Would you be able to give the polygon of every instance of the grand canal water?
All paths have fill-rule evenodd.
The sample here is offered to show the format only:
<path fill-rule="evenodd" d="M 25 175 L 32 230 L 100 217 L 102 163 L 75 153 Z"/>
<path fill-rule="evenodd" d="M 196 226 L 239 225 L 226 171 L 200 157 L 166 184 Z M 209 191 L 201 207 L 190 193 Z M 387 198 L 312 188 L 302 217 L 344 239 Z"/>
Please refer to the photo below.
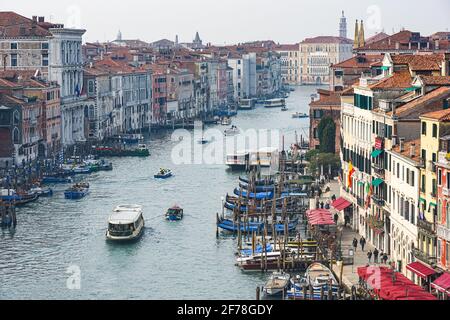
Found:
<path fill-rule="evenodd" d="M 161 136 L 153 135 L 148 141 L 152 154 L 148 159 L 129 158 L 113 159 L 114 170 L 110 172 L 99 172 L 83 178 L 91 184 L 91 193 L 84 199 L 77 201 L 66 201 L 63 194 L 64 186 L 55 187 L 56 193 L 52 198 L 44 199 L 18 210 L 18 226 L 14 233 L 8 230 L 0 230 L 0 299 L 239 299 L 254 299 L 256 286 L 262 284 L 264 277 L 259 274 L 243 274 L 235 265 L 236 240 L 230 237 L 216 239 L 216 212 L 221 212 L 221 197 L 231 192 L 236 185 L 239 173 L 230 171 L 223 165 L 172 165 L 171 150 L 176 144 L 169 133 Z M 307 112 L 311 94 L 315 92 L 315 87 L 299 87 L 287 100 L 289 112 L 282 112 L 278 109 L 258 108 L 252 111 L 242 112 L 232 122 L 242 129 L 259 128 L 280 129 L 286 137 L 286 145 L 294 141 L 295 131 L 300 135 L 307 135 L 308 119 L 292 119 L 291 114 L 296 111 Z M 123 203 L 138 203 L 144 206 L 146 229 L 143 238 L 135 244 L 121 245 L 108 244 L 105 240 L 107 218 L 114 206 Z M 185 208 L 185 219 L 178 223 L 167 223 L 162 216 L 167 208 L 176 203 Z M 174 171 L 175 177 L 166 181 L 156 181 L 151 177 L 162 166 L 169 167 Z M 80 271 L 80 289 L 68 289 L 67 282 L 71 270 Z"/>

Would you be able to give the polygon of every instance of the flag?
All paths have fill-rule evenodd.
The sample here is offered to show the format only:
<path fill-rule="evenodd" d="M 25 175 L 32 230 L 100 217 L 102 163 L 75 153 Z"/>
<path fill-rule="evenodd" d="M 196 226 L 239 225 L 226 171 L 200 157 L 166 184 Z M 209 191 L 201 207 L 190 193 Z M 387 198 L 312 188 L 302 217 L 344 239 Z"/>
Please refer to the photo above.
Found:
<path fill-rule="evenodd" d="M 353 175 L 355 172 L 355 170 L 353 166 L 351 161 L 349 162 L 348 175 L 348 188 L 350 188 L 351 189 L 353 185 L 352 179 Z"/>

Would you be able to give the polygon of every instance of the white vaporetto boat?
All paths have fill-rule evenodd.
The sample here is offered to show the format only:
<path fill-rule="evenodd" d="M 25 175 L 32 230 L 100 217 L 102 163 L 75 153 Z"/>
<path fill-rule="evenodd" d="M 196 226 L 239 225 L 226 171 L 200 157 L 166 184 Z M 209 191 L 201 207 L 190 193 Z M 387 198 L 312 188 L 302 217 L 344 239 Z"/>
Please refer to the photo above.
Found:
<path fill-rule="evenodd" d="M 116 207 L 111 215 L 108 220 L 108 229 L 106 235 L 107 240 L 114 241 L 131 241 L 139 239 L 142 236 L 145 225 L 143 214 L 143 207 L 139 205 L 121 205 Z"/>
<path fill-rule="evenodd" d="M 286 104 L 285 99 L 270 99 L 265 101 L 265 107 L 268 108 L 280 108 L 286 106 Z"/>

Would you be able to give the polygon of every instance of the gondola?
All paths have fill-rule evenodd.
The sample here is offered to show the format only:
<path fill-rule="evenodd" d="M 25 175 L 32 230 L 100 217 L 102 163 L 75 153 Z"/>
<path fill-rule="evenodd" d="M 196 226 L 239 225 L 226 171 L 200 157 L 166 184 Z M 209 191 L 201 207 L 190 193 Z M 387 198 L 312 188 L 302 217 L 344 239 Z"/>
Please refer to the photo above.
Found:
<path fill-rule="evenodd" d="M 269 192 L 253 193 L 249 193 L 245 191 L 240 191 L 240 190 L 236 188 L 234 191 L 234 194 L 243 198 L 250 198 L 259 200 L 268 199 L 273 199 L 274 195 L 274 193 L 273 192 Z"/>
<path fill-rule="evenodd" d="M 226 219 L 220 219 L 217 223 L 217 227 L 226 231 L 233 232 L 238 232 L 239 229 L 243 232 L 261 232 L 264 228 L 264 223 L 254 222 L 250 222 L 247 224 L 240 224 L 240 229 L 239 227 L 238 229 L 238 224 L 235 224 L 232 220 Z"/>
<path fill-rule="evenodd" d="M 265 186 L 257 186 L 259 185 L 255 186 L 256 192 L 272 192 L 276 189 L 275 188 L 273 185 Z M 247 184 L 240 182 L 239 185 L 239 187 L 243 188 L 244 190 L 248 190 L 248 184 Z"/>
<path fill-rule="evenodd" d="M 272 179 L 262 179 L 260 180 L 256 180 L 255 183 L 258 186 L 274 185 L 274 180 Z M 239 180 L 244 183 L 249 184 L 250 180 L 248 178 L 240 177 L 239 176 Z"/>

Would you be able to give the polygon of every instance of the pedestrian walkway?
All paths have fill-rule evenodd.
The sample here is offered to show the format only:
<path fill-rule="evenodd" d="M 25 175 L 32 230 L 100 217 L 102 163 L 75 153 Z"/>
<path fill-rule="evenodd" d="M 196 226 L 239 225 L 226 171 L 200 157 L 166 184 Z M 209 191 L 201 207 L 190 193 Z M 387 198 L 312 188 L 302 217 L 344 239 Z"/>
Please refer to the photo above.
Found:
<path fill-rule="evenodd" d="M 342 231 L 341 246 L 342 250 L 348 250 L 354 246 L 352 244 L 355 237 L 358 241 L 358 246 L 353 257 L 354 265 L 344 265 L 342 273 L 342 284 L 349 290 L 359 282 L 359 277 L 357 271 L 358 267 L 367 266 L 369 263 L 367 254 L 369 250 L 373 252 L 375 248 L 367 240 L 363 252 L 359 242 L 361 236 L 349 227 L 344 227 L 344 223 L 340 220 L 337 227 Z M 322 194 L 322 195 L 319 199 L 319 203 L 322 202 L 324 203 L 331 202 L 331 198 L 334 194 L 339 199 L 340 193 L 339 183 L 336 181 L 332 181 L 325 185 L 325 189 L 329 186 L 330 191 Z M 341 271 L 338 265 L 333 264 L 333 271 L 340 281 Z M 316 209 L 316 200 L 310 201 L 310 209 Z M 349 252 L 342 252 L 345 257 L 349 257 Z M 372 255 L 371 265 L 374 265 L 374 258 Z M 381 257 L 378 258 L 379 262 L 381 261 Z"/>

